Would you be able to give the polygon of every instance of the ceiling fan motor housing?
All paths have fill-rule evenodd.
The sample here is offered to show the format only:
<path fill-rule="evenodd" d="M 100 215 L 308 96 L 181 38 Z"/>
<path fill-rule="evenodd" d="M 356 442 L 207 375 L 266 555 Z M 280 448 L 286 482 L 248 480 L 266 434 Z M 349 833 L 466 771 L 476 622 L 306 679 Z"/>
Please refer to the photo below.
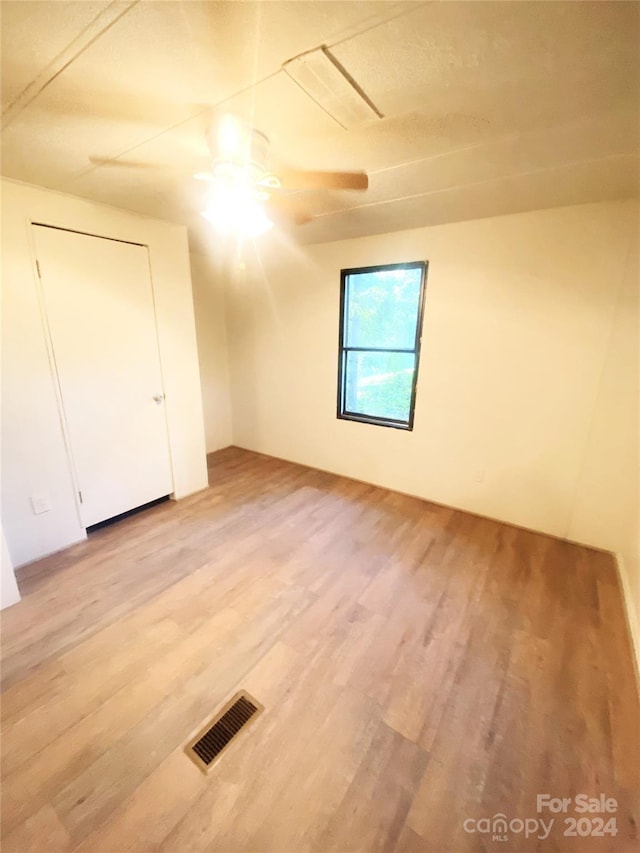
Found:
<path fill-rule="evenodd" d="M 209 143 L 213 158 L 214 172 L 221 174 L 241 171 L 257 182 L 269 173 L 269 154 L 270 142 L 268 137 L 260 131 L 251 127 L 243 121 L 226 115 L 209 129 Z"/>
<path fill-rule="evenodd" d="M 257 168 L 262 176 L 269 171 L 269 153 L 270 141 L 264 133 L 252 128 L 248 139 L 249 145 L 249 150 L 247 154 L 247 162 L 249 166 Z"/>

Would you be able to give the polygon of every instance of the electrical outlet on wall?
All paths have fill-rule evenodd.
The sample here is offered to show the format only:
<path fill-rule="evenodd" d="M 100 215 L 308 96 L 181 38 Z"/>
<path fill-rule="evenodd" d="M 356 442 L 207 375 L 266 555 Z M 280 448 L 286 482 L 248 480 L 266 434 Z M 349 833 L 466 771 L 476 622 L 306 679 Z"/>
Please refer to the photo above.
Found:
<path fill-rule="evenodd" d="M 480 483 L 484 482 L 485 476 L 485 470 L 483 469 L 477 469 L 475 472 L 474 478 L 476 483 Z"/>
<path fill-rule="evenodd" d="M 36 515 L 48 512 L 51 508 L 50 502 L 47 496 L 43 494 L 37 494 L 30 497 L 33 514 Z"/>

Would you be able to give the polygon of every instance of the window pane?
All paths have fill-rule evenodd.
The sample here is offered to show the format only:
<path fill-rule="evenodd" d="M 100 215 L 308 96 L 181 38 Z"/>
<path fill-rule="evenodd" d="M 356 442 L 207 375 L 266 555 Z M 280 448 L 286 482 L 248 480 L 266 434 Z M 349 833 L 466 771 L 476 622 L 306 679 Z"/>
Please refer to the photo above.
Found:
<path fill-rule="evenodd" d="M 400 420 L 409 423 L 412 384 L 415 365 L 415 355 L 406 353 L 347 352 L 345 362 L 345 412 L 360 413 L 384 419 Z"/>
<path fill-rule="evenodd" d="M 347 276 L 346 288 L 345 347 L 355 347 L 413 349 L 415 345 L 416 327 L 419 304 L 421 280 L 421 268 L 386 270 L 351 274 Z"/>

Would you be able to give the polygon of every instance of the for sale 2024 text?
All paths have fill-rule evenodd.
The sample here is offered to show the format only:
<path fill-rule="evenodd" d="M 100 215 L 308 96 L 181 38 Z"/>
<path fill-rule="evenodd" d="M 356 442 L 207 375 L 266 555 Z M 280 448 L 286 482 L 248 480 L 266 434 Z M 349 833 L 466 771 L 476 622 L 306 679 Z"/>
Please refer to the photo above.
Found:
<path fill-rule="evenodd" d="M 616 817 L 609 817 L 617 812 L 618 804 L 616 799 L 602 794 L 595 796 L 584 794 L 579 794 L 574 797 L 554 797 L 548 794 L 537 794 L 537 813 L 566 814 L 572 810 L 572 815 L 564 818 L 564 835 L 585 837 L 590 836 L 601 837 L 605 835 L 615 836 L 618 832 Z"/>

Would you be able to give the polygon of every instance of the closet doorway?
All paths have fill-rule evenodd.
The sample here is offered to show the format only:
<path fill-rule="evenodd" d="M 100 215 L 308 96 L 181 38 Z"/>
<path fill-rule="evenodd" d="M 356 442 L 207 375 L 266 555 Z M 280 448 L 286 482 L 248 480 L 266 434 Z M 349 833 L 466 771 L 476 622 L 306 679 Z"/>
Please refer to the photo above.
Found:
<path fill-rule="evenodd" d="M 148 250 L 146 246 L 36 224 L 32 225 L 45 316 L 70 458 L 77 487 L 81 520 L 86 528 L 171 493 L 173 486 L 162 376 Z"/>

